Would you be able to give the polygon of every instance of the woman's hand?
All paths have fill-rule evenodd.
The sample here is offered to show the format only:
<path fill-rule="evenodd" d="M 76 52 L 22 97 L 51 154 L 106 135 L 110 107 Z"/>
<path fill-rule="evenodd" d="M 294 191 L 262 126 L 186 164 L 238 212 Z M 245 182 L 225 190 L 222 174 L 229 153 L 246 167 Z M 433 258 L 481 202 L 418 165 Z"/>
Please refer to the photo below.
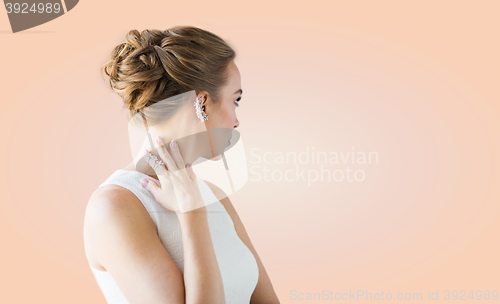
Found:
<path fill-rule="evenodd" d="M 198 187 L 197 178 L 190 164 L 186 166 L 175 141 L 170 143 L 171 156 L 164 145 L 162 138 L 158 135 L 157 142 L 157 150 L 163 164 L 147 151 L 146 161 L 154 170 L 161 184 L 161 188 L 156 183 L 145 178 L 141 179 L 141 183 L 155 198 L 164 208 L 179 213 L 183 213 L 206 206 Z"/>

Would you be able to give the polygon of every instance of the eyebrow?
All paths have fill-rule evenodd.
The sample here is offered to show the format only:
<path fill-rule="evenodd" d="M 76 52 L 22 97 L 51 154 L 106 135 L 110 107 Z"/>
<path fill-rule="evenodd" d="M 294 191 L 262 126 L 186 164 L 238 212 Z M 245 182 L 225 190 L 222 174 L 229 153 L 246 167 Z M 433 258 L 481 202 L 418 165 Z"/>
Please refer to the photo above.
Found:
<path fill-rule="evenodd" d="M 238 93 L 242 94 L 243 93 L 242 89 L 237 90 L 235 93 L 232 94 L 237 94 Z"/>

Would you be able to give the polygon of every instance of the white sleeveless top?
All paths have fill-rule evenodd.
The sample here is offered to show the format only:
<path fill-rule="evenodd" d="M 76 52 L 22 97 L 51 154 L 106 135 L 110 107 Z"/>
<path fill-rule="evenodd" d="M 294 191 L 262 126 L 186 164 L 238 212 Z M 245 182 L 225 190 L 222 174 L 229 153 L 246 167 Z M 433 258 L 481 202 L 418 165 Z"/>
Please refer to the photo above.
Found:
<path fill-rule="evenodd" d="M 257 263 L 252 253 L 239 237 L 236 232 L 231 217 L 206 183 L 201 179 L 197 177 L 200 191 L 206 204 L 208 223 L 216 257 L 221 273 L 225 296 L 226 304 L 238 304 L 249 303 L 252 294 L 257 284 L 259 273 Z M 166 250 L 182 272 L 184 271 L 184 261 L 181 229 L 176 213 L 166 209 L 158 203 L 152 194 L 140 184 L 140 179 L 146 177 L 160 185 L 160 181 L 140 172 L 120 169 L 115 172 L 105 181 L 99 187 L 110 184 L 120 185 L 134 193 L 144 206 L 155 223 L 160 240 Z M 102 271 L 94 268 L 88 263 L 108 303 L 113 304 L 129 304 L 110 274 L 106 271 Z"/>

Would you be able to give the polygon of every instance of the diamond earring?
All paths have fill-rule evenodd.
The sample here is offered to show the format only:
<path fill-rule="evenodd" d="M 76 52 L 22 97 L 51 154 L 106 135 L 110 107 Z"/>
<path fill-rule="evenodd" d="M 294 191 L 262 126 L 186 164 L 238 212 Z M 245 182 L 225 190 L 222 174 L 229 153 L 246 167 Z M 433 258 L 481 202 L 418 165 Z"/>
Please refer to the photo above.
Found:
<path fill-rule="evenodd" d="M 208 120 L 208 116 L 202 109 L 201 105 L 202 97 L 200 97 L 196 102 L 195 100 L 194 106 L 196 107 L 196 111 L 197 117 L 203 121 L 207 121 Z"/>

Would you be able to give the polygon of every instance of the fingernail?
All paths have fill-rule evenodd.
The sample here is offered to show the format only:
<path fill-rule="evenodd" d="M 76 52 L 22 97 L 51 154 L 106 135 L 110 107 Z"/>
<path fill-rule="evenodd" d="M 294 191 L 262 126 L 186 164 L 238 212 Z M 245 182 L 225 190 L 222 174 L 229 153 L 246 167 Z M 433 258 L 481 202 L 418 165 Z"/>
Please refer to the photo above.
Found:
<path fill-rule="evenodd" d="M 142 186 L 145 187 L 146 187 L 149 181 L 148 179 L 144 178 L 140 180 Z"/>
<path fill-rule="evenodd" d="M 150 153 L 148 149 L 144 149 L 144 154 L 146 154 Z"/>
<path fill-rule="evenodd" d="M 173 140 L 171 142 L 171 147 L 176 148 L 177 146 L 176 142 Z"/>
<path fill-rule="evenodd" d="M 158 143 L 162 143 L 162 139 L 160 135 L 158 135 L 156 139 L 156 140 Z"/>

